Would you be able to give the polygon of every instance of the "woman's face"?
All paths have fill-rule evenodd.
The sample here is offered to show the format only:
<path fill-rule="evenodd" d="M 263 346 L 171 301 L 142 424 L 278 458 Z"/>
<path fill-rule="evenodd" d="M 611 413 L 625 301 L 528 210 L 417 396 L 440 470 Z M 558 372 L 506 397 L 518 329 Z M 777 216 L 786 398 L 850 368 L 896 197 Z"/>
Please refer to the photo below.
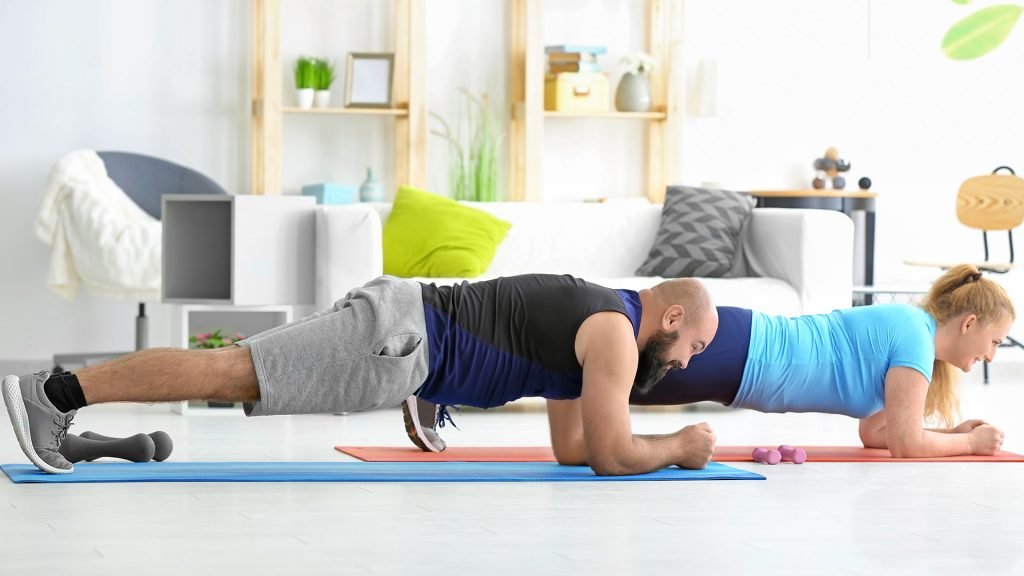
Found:
<path fill-rule="evenodd" d="M 1012 325 L 1012 320 L 1008 317 L 988 325 L 979 321 L 975 315 L 969 314 L 960 319 L 960 333 L 954 353 L 956 357 L 949 362 L 964 372 L 969 372 L 975 363 L 981 361 L 992 362 L 999 344 L 1005 339 Z"/>

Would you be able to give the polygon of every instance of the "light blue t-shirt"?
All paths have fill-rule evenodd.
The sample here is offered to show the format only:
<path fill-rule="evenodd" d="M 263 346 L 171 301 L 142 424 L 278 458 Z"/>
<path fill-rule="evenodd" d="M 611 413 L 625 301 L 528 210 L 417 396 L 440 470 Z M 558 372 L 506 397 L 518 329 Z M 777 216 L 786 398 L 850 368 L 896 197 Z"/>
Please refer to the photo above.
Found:
<path fill-rule="evenodd" d="M 835 311 L 829 314 L 808 315 L 792 318 L 753 313 L 748 358 L 739 390 L 731 406 L 767 412 L 817 412 L 841 414 L 863 419 L 884 407 L 884 379 L 889 368 L 900 366 L 918 370 L 930 383 L 934 358 L 935 320 L 922 309 L 904 303 L 858 307 Z"/>

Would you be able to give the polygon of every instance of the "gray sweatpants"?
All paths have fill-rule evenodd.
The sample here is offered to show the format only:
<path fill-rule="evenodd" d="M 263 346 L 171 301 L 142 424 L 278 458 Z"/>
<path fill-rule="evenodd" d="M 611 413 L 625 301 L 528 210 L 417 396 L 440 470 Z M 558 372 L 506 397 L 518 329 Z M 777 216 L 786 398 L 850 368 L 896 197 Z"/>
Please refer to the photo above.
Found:
<path fill-rule="evenodd" d="M 352 291 L 328 310 L 253 336 L 239 343 L 250 348 L 260 389 L 260 401 L 244 405 L 247 416 L 266 415 L 355 412 L 395 406 L 418 389 L 426 378 L 428 370 L 428 349 L 420 283 L 383 275 Z"/>

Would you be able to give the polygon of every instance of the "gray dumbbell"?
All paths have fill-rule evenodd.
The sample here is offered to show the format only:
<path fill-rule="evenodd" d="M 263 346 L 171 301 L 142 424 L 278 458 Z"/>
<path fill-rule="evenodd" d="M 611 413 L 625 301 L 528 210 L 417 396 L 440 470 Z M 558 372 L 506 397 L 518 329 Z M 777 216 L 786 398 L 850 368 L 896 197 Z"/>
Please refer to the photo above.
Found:
<path fill-rule="evenodd" d="M 152 459 L 156 461 L 163 461 L 167 459 L 173 450 L 173 443 L 171 438 L 166 432 L 160 431 L 155 431 L 147 435 L 154 441 L 155 447 L 155 452 Z M 105 436 L 91 431 L 85 431 L 80 436 L 86 439 L 104 441 L 109 441 L 124 440 L 121 438 L 117 438 Z"/>
<path fill-rule="evenodd" d="M 146 462 L 152 459 L 156 450 L 154 441 L 149 435 L 141 433 L 127 438 L 110 440 L 102 440 L 90 439 L 71 434 L 67 434 L 58 451 L 70 462 L 75 463 L 85 460 L 89 461 L 104 457 L 112 457 L 137 462 Z"/>

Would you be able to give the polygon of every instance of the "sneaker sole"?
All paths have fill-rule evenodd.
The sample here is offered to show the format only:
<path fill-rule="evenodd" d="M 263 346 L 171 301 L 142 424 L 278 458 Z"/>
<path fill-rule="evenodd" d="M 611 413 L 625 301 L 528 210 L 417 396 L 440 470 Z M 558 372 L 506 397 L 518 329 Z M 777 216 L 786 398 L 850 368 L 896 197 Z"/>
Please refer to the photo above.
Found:
<path fill-rule="evenodd" d="M 403 408 L 403 416 L 407 433 L 412 442 L 423 451 L 437 453 L 441 451 L 422 440 L 424 433 L 421 425 L 419 419 L 415 396 L 410 396 L 404 401 Z"/>
<path fill-rule="evenodd" d="M 28 416 L 24 408 L 24 403 L 20 388 L 20 380 L 17 376 L 9 375 L 4 378 L 2 392 L 7 411 L 20 446 L 24 453 L 36 467 L 45 472 L 53 474 L 67 474 L 73 472 L 73 467 L 67 470 L 56 468 L 48 464 L 39 457 L 32 445 Z"/>

